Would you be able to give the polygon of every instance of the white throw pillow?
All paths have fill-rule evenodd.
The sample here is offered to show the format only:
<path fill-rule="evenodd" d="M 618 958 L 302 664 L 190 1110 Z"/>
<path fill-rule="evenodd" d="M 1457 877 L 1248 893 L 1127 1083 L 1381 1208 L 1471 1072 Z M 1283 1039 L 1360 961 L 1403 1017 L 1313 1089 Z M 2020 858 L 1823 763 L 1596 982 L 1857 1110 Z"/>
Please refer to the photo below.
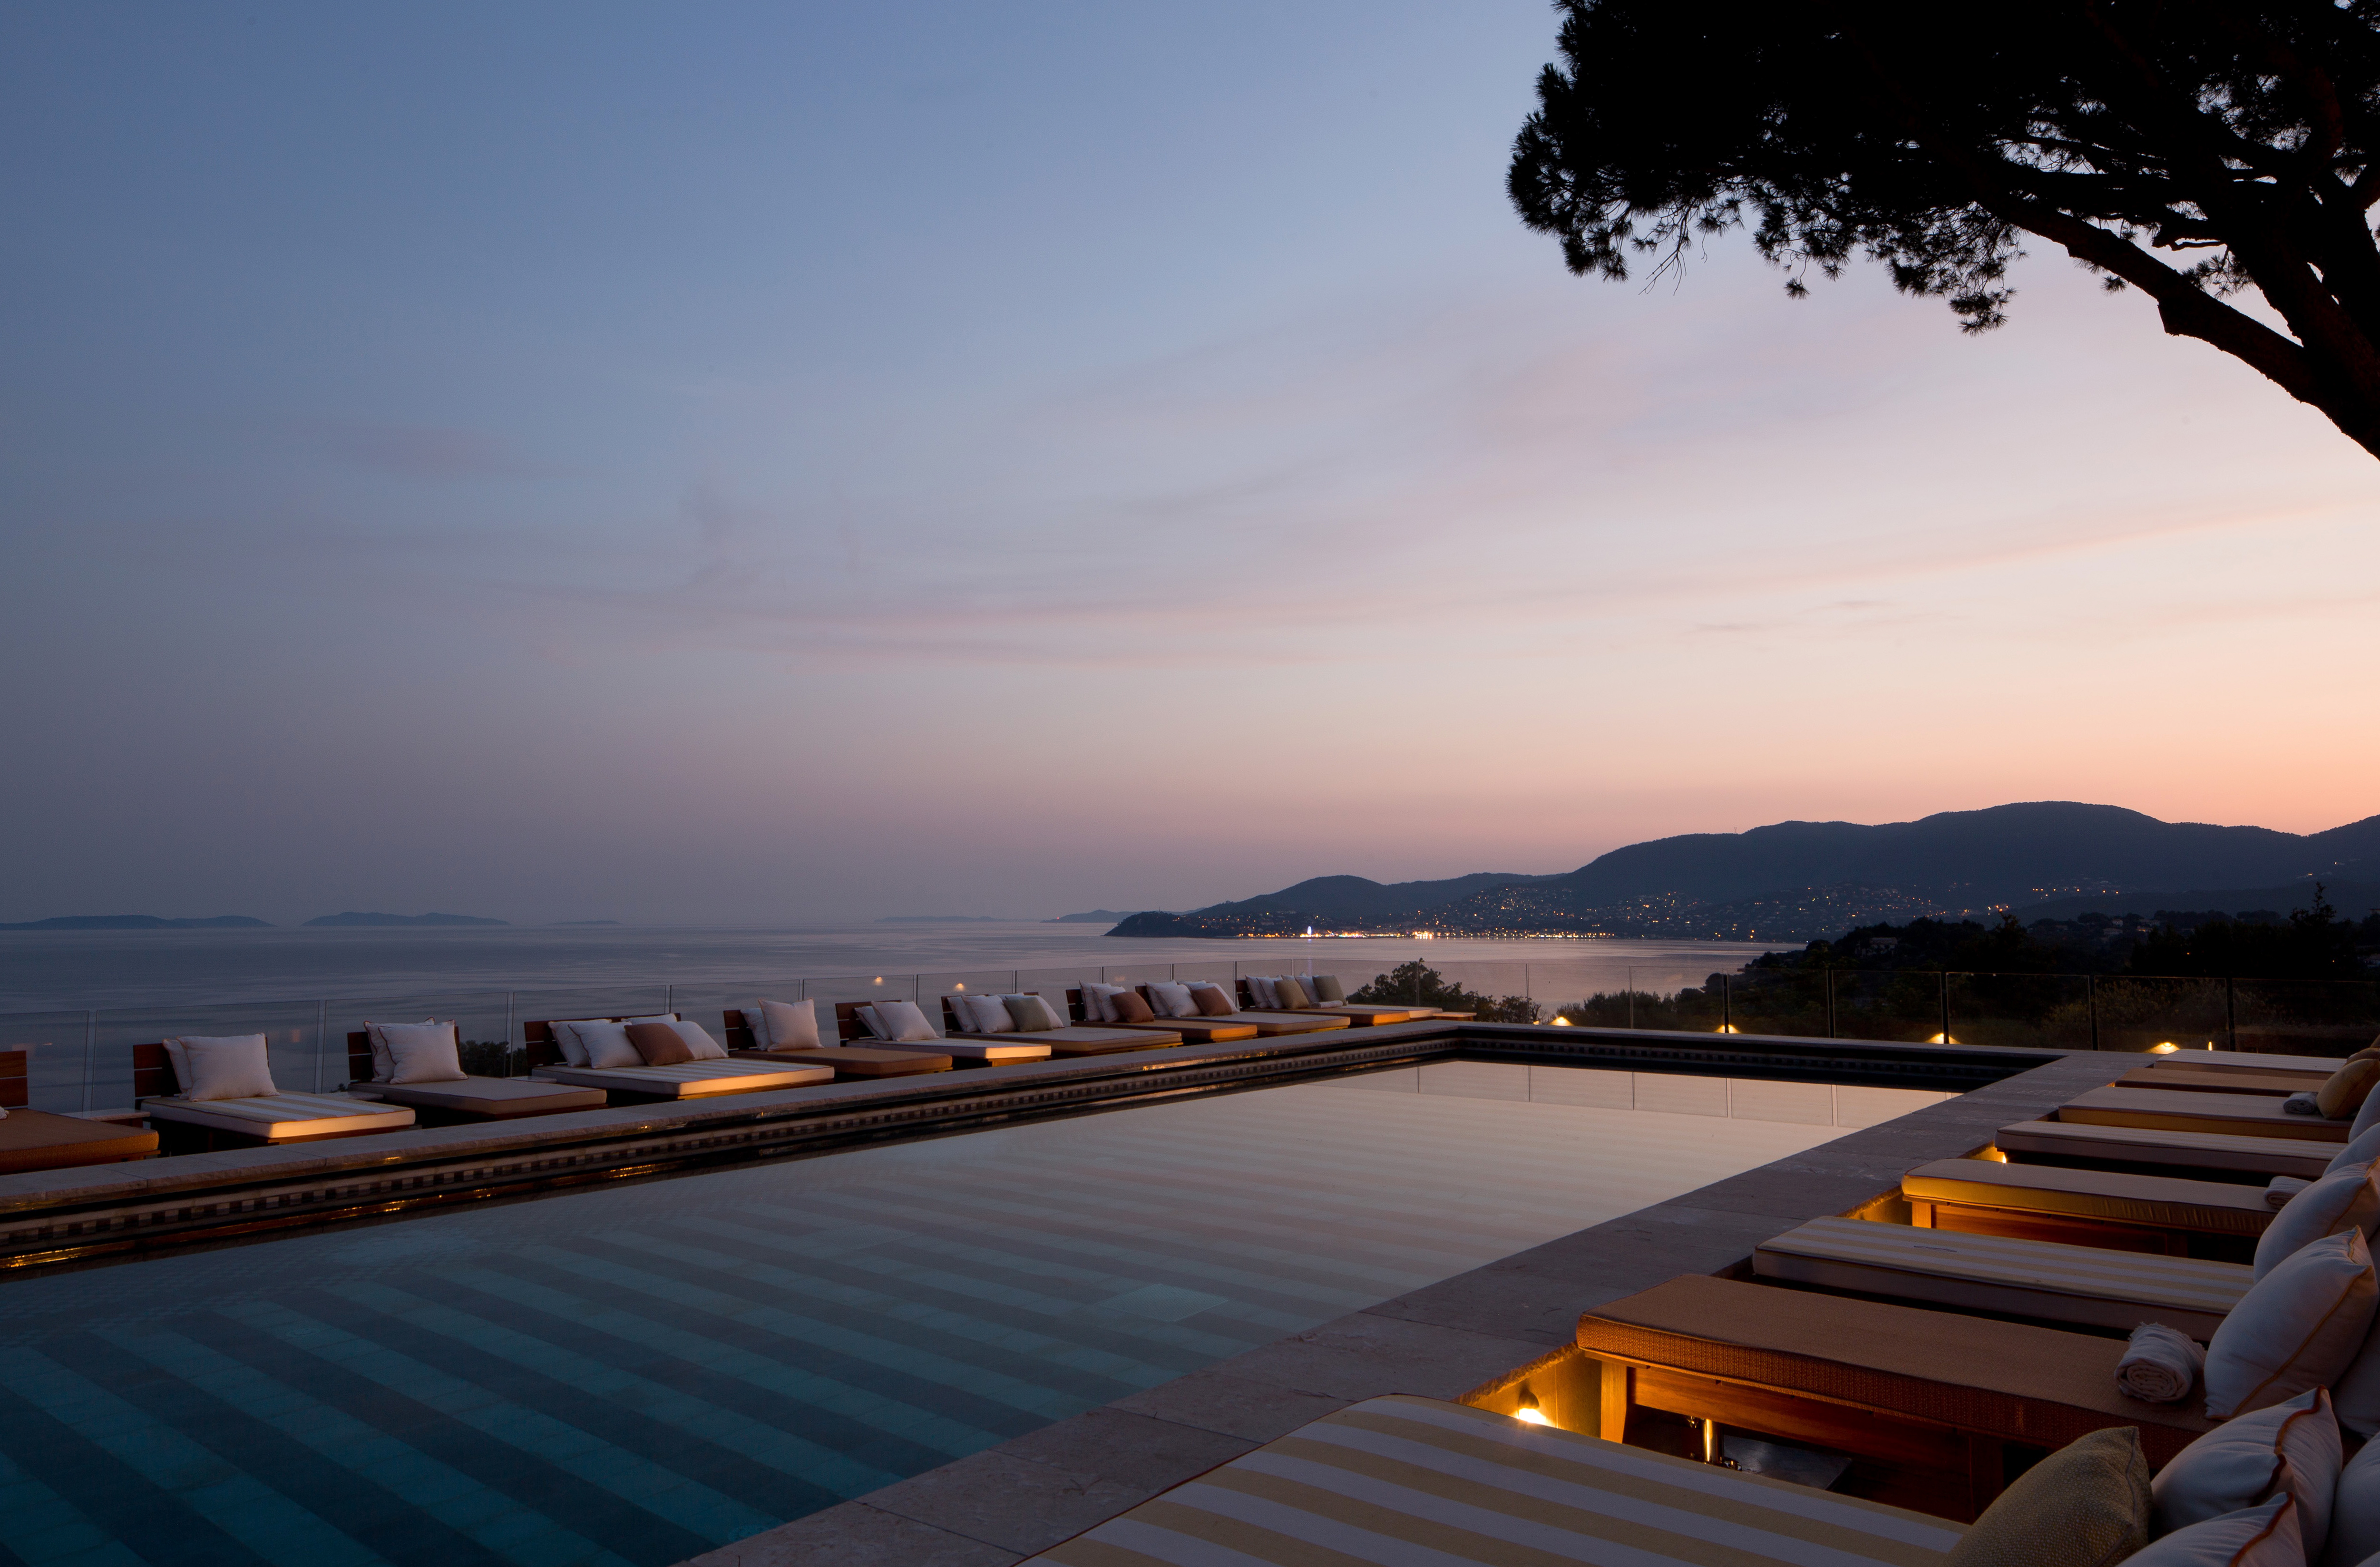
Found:
<path fill-rule="evenodd" d="M 575 1021 L 571 1026 L 586 1059 L 583 1064 L 597 1070 L 644 1066 L 644 1059 L 628 1039 L 625 1024 L 596 1020 Z"/>
<path fill-rule="evenodd" d="M 373 1065 L 372 1080 L 387 1082 L 395 1066 L 382 1030 L 385 1026 L 367 1021 L 365 1028 Z M 424 1019 L 423 1023 L 434 1023 L 435 1019 Z"/>
<path fill-rule="evenodd" d="M 2380 1094 L 2367 1096 L 2350 1126 L 2349 1141 L 2350 1147 L 2366 1134 L 2380 1126 L 2380 1106 L 2374 1102 Z"/>
<path fill-rule="evenodd" d="M 1345 992 L 1342 981 L 1334 975 L 1311 976 L 1307 988 L 1310 993 L 1319 1003 L 1335 1004 L 1345 1002 Z"/>
<path fill-rule="evenodd" d="M 380 1080 L 395 1085 L 463 1080 L 466 1076 L 459 1063 L 456 1024 L 451 1022 L 382 1026 L 382 1031 L 392 1061 L 391 1075 Z"/>
<path fill-rule="evenodd" d="M 1091 1023 L 1113 1024 L 1119 1021 L 1119 1015 L 1113 1006 L 1111 998 L 1123 992 L 1124 987 L 1087 983 L 1080 987 L 1084 1000 L 1085 1022 Z"/>
<path fill-rule="evenodd" d="M 805 1000 L 793 1004 L 759 999 L 744 1009 L 747 1026 L 754 1035 L 756 1048 L 772 1051 L 790 1051 L 820 1048 L 820 1039 L 814 1001 Z"/>
<path fill-rule="evenodd" d="M 988 1034 L 1016 1031 L 1017 1024 L 1001 997 L 994 995 L 965 995 L 958 998 L 972 1032 Z"/>
<path fill-rule="evenodd" d="M 588 1064 L 587 1051 L 576 1033 L 579 1024 L 578 1020 L 560 1021 L 550 1022 L 548 1026 L 565 1064 L 582 1067 Z"/>
<path fill-rule="evenodd" d="M 2279 1403 L 2312 1387 L 2330 1387 L 2356 1358 L 2374 1316 L 2374 1275 L 2370 1253 L 2361 1230 L 2350 1229 L 2307 1243 L 2255 1282 L 2218 1326 L 2208 1346 L 2203 1379 L 2207 1416 L 2220 1420 Z"/>
<path fill-rule="evenodd" d="M 180 1098 L 192 1100 L 216 1100 L 275 1095 L 279 1092 L 271 1075 L 265 1034 L 222 1037 L 187 1036 L 167 1039 L 164 1043 L 175 1068 Z"/>
<path fill-rule="evenodd" d="M 694 1060 L 726 1059 L 727 1053 L 724 1048 L 698 1023 L 681 1019 L 670 1026 L 685 1041 Z"/>
<path fill-rule="evenodd" d="M 1152 1007 L 1160 1015 L 1175 1018 L 1188 1017 L 1197 1011 L 1185 983 L 1153 983 L 1147 987 Z"/>
<path fill-rule="evenodd" d="M 2368 1243 L 2380 1228 L 2380 1184 L 2376 1186 L 2371 1171 L 2350 1169 L 2324 1176 L 2290 1197 L 2273 1218 L 2255 1248 L 2252 1277 L 2262 1279 L 2273 1267 L 2309 1242 L 2350 1227 L 2362 1231 Z"/>
<path fill-rule="evenodd" d="M 2342 1441 L 2325 1391 L 2316 1387 L 2288 1401 L 2233 1419 L 2197 1438 L 2152 1478 L 2152 1535 L 2159 1537 L 2196 1523 L 2260 1505 L 2282 1491 L 2293 1495 L 2299 1502 L 2301 1530 L 2308 1561 L 2320 1556 L 2326 1537 L 2342 1462 Z"/>
<path fill-rule="evenodd" d="M 875 1002 L 874 1011 L 877 1037 L 889 1042 L 920 1042 L 937 1039 L 941 1037 L 933 1027 L 915 1002 L 906 1001 Z"/>
<path fill-rule="evenodd" d="M 1279 998 L 1271 977 L 1250 977 L 1246 982 L 1255 1008 L 1261 1010 L 1278 1009 Z"/>
<path fill-rule="evenodd" d="M 2335 1490 L 2328 1524 L 2328 1540 L 2322 1567 L 2355 1567 L 2380 1552 L 2380 1442 L 2368 1442 L 2341 1472 Z"/>
<path fill-rule="evenodd" d="M 2124 1561 L 2124 1567 L 2304 1567 L 2306 1561 L 2294 1500 L 2285 1495 L 2265 1504 L 2195 1524 L 2155 1540 Z"/>
<path fill-rule="evenodd" d="M 2350 1167 L 2361 1166 L 2368 1167 L 2380 1159 L 2380 1126 L 2376 1126 L 2350 1139 L 2329 1162 L 2323 1173 L 2329 1174 Z"/>

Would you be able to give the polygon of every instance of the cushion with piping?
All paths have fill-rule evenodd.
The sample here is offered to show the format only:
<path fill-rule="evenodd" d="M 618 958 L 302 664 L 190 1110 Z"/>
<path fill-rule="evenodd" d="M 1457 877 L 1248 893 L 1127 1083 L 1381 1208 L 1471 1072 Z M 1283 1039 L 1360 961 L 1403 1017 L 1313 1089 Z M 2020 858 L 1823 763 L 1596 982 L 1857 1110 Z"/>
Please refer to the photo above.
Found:
<path fill-rule="evenodd" d="M 2326 1165 L 2324 1173 L 2327 1174 L 2356 1166 L 2368 1167 L 2380 1160 L 2380 1124 L 2353 1135 Z"/>
<path fill-rule="evenodd" d="M 1014 1031 L 1014 1022 L 1003 1002 L 996 995 L 955 994 L 950 998 L 951 1010 L 965 1032 L 977 1034 Z"/>
<path fill-rule="evenodd" d="M 2380 1434 L 2380 1331 L 2371 1331 L 2348 1367 L 2328 1386 L 2336 1416 L 2343 1427 L 2367 1439 Z M 2380 1487 L 2374 1487 L 2374 1499 L 2380 1499 Z M 2375 1326 L 2380 1326 L 2380 1313 L 2375 1313 Z"/>
<path fill-rule="evenodd" d="M 2152 1485 L 2136 1428 L 2126 1427 L 2094 1431 L 2040 1460 L 1998 1496 L 1944 1559 L 1946 1567 L 2101 1567 L 2124 1561 L 2147 1542 Z"/>
<path fill-rule="evenodd" d="M 2380 1226 L 2380 1187 L 2370 1170 L 2350 1169 L 2324 1176 L 2291 1197 L 2275 1216 L 2255 1247 L 2252 1277 L 2261 1279 L 2284 1258 L 2312 1240 L 2350 1227 L 2360 1230 L 2369 1242 Z"/>
<path fill-rule="evenodd" d="M 581 1022 L 596 1022 L 601 1020 L 556 1020 L 547 1024 L 553 1040 L 566 1065 L 584 1067 L 589 1064 L 588 1051 L 576 1032 Z"/>
<path fill-rule="evenodd" d="M 743 1009 L 747 1024 L 753 1033 L 756 1048 L 772 1051 L 816 1049 L 820 1045 L 820 1030 L 814 1001 L 808 999 L 792 1003 L 759 999 Z"/>
<path fill-rule="evenodd" d="M 1236 1009 L 1231 997 L 1220 985 L 1206 983 L 1191 986 L 1191 994 L 1198 1014 L 1204 1016 L 1230 1016 Z"/>
<path fill-rule="evenodd" d="M 880 1039 L 888 1039 L 884 1025 L 879 1020 L 874 1003 L 860 1003 L 854 1008 L 854 1015 L 864 1030 L 865 1037 Z"/>
<path fill-rule="evenodd" d="M 2380 1127 L 2380 1094 L 2367 1095 L 2351 1125 L 2350 1136 L 2350 1147 L 2376 1127 Z"/>
<path fill-rule="evenodd" d="M 393 1085 L 459 1081 L 467 1077 L 459 1063 L 456 1024 L 451 1022 L 382 1026 L 382 1034 L 392 1060 L 391 1075 L 382 1080 Z"/>
<path fill-rule="evenodd" d="M 1144 1024 L 1155 1021 L 1155 1013 L 1148 1002 L 1135 990 L 1123 990 L 1110 999 L 1110 1004 L 1115 1013 L 1117 1023 Z"/>
<path fill-rule="evenodd" d="M 390 1082 L 390 1074 L 394 1069 L 394 1063 L 382 1031 L 384 1026 L 368 1020 L 365 1028 L 373 1066 L 372 1081 Z M 435 1019 L 424 1019 L 423 1023 L 434 1023 Z"/>
<path fill-rule="evenodd" d="M 2330 1387 L 2355 1359 L 2374 1315 L 2374 1275 L 2369 1250 L 2361 1231 L 2350 1229 L 2307 1243 L 2254 1282 L 2218 1326 L 2208 1345 L 2203 1381 L 2207 1416 L 2220 1420 L 2281 1403 L 2312 1387 Z"/>
<path fill-rule="evenodd" d="M 891 1042 L 918 1042 L 937 1039 L 941 1038 L 915 1002 L 894 1001 L 875 1002 L 875 1016 L 885 1031 L 878 1036 Z"/>
<path fill-rule="evenodd" d="M 587 1057 L 585 1064 L 595 1069 L 614 1069 L 645 1065 L 646 1061 L 628 1038 L 627 1028 L 632 1024 L 588 1020 L 573 1022 L 572 1027 Z M 636 1025 L 656 1021 L 650 1018 L 630 1021 Z"/>
<path fill-rule="evenodd" d="M 1180 1018 L 1196 1014 L 1196 1004 L 1185 983 L 1156 982 L 1147 987 L 1152 1008 L 1159 1016 Z"/>
<path fill-rule="evenodd" d="M 1311 1005 L 1311 999 L 1302 984 L 1293 978 L 1283 978 L 1273 982 L 1280 1007 L 1286 1010 L 1296 1010 Z"/>
<path fill-rule="evenodd" d="M 1312 976 L 1308 990 L 1316 1001 L 1327 1004 L 1336 1004 L 1345 1002 L 1345 993 L 1342 983 L 1335 975 Z"/>
<path fill-rule="evenodd" d="M 2129 1567 L 2302 1567 L 2306 1561 L 2293 1498 L 2284 1495 L 2265 1504 L 2192 1524 L 2157 1539 L 2125 1560 Z"/>
<path fill-rule="evenodd" d="M 2309 1560 L 2319 1557 L 2324 1549 L 2342 1464 L 2342 1441 L 2325 1391 L 2317 1387 L 2285 1402 L 2235 1418 L 2199 1437 L 2161 1468 L 2153 1480 L 2152 1528 L 2159 1537 L 2190 1524 L 2260 1504 L 2285 1491 L 2300 1502 L 2301 1533 Z"/>
<path fill-rule="evenodd" d="M 164 1041 L 175 1067 L 180 1099 L 195 1100 L 213 1100 L 277 1095 L 279 1091 L 271 1075 L 266 1035 L 261 1033 L 238 1036 L 187 1036 L 168 1038 Z"/>
<path fill-rule="evenodd" d="M 2329 1077 L 2316 1092 L 2317 1106 L 2325 1119 L 2349 1119 L 2357 1115 L 2371 1094 L 2375 1082 L 2380 1082 L 2380 1059 L 2350 1060 Z"/>
<path fill-rule="evenodd" d="M 722 1045 L 715 1039 L 697 1022 L 681 1019 L 667 1026 L 674 1027 L 685 1042 L 692 1060 L 727 1059 L 727 1052 Z"/>
<path fill-rule="evenodd" d="M 624 1026 L 624 1032 L 644 1064 L 658 1066 L 684 1063 L 693 1059 L 685 1038 L 670 1024 L 638 1023 Z"/>
<path fill-rule="evenodd" d="M 2380 1442 L 2369 1442 L 2342 1469 L 2333 1497 L 2323 1567 L 2354 1567 L 2380 1552 Z"/>

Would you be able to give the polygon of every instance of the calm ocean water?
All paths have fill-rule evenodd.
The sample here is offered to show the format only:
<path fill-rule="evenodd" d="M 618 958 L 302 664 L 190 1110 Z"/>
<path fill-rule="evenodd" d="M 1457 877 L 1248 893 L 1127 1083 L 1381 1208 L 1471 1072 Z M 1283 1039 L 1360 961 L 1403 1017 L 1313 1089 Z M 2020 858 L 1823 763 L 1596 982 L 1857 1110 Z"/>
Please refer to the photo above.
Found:
<path fill-rule="evenodd" d="M 1156 941 L 1106 938 L 1100 926 L 988 922 L 775 929 L 301 929 L 103 932 L 0 932 L 0 1012 L 138 1009 L 407 996 L 431 992 L 577 990 L 671 985 L 705 990 L 821 977 L 1123 969 L 1141 978 L 1155 966 L 1197 966 L 1202 972 L 1330 972 L 1354 985 L 1416 956 L 1473 988 L 1564 1001 L 1626 984 L 1633 969 L 1638 988 L 1669 990 L 1739 966 L 1768 945 L 1639 941 Z"/>

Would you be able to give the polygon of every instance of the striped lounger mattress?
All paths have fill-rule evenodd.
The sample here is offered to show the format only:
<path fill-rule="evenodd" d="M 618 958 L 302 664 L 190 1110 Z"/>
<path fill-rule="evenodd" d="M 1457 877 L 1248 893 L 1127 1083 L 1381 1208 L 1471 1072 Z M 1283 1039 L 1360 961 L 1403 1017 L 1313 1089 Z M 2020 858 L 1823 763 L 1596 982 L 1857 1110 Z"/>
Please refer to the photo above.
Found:
<path fill-rule="evenodd" d="M 2251 1285 L 2252 1268 L 2241 1264 L 2159 1256 L 1852 1220 L 1820 1218 L 1764 1243 L 1754 1250 L 1754 1270 L 1762 1277 L 1873 1295 L 2129 1331 L 2144 1320 L 2158 1320 L 2204 1342 Z"/>
<path fill-rule="evenodd" d="M 657 1099 L 684 1099 L 795 1087 L 832 1081 L 833 1068 L 802 1063 L 771 1064 L 756 1060 L 708 1059 L 668 1065 L 609 1068 L 579 1067 L 558 1063 L 538 1067 L 532 1075 L 538 1078 Z"/>
<path fill-rule="evenodd" d="M 1031 1559 L 1062 1567 L 1414 1567 L 1439 1563 L 1593 1563 L 1607 1567 L 1655 1567 L 1674 1561 L 1703 1567 L 1853 1566 L 1936 1567 L 1964 1533 L 1962 1524 L 1516 1420 L 1463 1405 L 1402 1395 L 1370 1399 L 1305 1426 Z"/>
<path fill-rule="evenodd" d="M 272 1095 L 226 1099 L 191 1100 L 175 1097 L 150 1098 L 140 1107 L 152 1119 L 197 1125 L 274 1143 L 407 1129 L 415 1124 L 415 1111 L 409 1108 L 336 1094 L 282 1092 Z"/>

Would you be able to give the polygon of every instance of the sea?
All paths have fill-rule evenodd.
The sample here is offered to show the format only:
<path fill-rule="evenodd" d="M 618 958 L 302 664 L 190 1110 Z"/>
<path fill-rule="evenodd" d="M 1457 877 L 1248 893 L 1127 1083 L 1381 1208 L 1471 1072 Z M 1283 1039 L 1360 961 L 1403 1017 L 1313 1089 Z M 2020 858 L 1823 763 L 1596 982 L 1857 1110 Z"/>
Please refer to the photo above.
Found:
<path fill-rule="evenodd" d="M 1224 941 L 1112 938 L 1101 925 L 991 921 L 772 928 L 512 927 L 0 932 L 0 1013 L 158 1011 L 327 1000 L 363 1001 L 443 992 L 684 989 L 706 992 L 839 977 L 914 978 L 922 993 L 936 975 L 1018 973 L 1097 978 L 1101 970 L 1124 970 L 1137 981 L 1161 966 L 1191 973 L 1335 973 L 1351 989 L 1415 958 L 1474 990 L 1533 996 L 1554 1004 L 1622 988 L 1667 992 L 1738 967 L 1773 944 L 1609 939 L 1487 940 L 1388 938 Z"/>

